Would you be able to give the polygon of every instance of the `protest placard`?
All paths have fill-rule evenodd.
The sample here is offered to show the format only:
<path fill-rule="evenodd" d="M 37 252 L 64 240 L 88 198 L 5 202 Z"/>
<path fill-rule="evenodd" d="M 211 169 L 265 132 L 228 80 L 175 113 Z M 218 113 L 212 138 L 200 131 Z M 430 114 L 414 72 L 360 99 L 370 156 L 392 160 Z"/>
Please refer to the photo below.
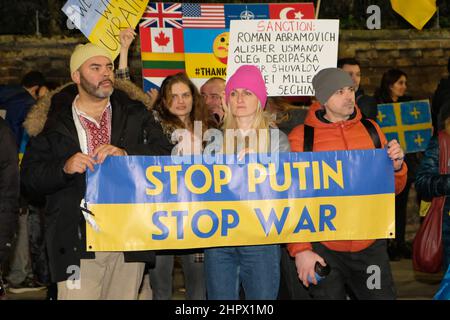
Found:
<path fill-rule="evenodd" d="M 224 4 L 214 3 L 192 3 L 150 2 L 139 25 L 143 66 L 143 83 L 144 91 L 159 87 L 165 77 L 174 74 L 183 70 L 196 85 L 200 86 L 211 77 L 217 77 L 226 78 L 226 68 L 228 56 L 228 39 L 230 23 L 233 20 L 272 19 L 290 19 L 294 20 L 307 19 L 314 19 L 314 3 L 268 3 L 246 4 L 228 3 Z M 184 48 L 184 50 L 168 50 L 172 43 L 179 48 Z M 178 37 L 180 30 L 184 36 Z M 165 41 L 159 41 L 162 37 Z M 162 31 L 164 36 L 159 35 Z"/>
<path fill-rule="evenodd" d="M 120 41 L 119 34 L 120 30 L 130 27 L 134 28 L 140 20 L 149 0 L 118 0 L 114 1 L 108 0 L 68 0 L 62 10 L 68 17 L 75 27 L 79 29 L 92 43 L 102 46 L 111 52 L 113 59 L 115 59 L 119 53 L 120 49 Z"/>
<path fill-rule="evenodd" d="M 314 96 L 314 91 L 311 83 L 314 75 L 323 68 L 336 67 L 338 48 L 339 20 L 262 20 L 242 21 L 236 20 L 231 22 L 229 41 L 229 52 L 227 70 L 227 75 L 231 76 L 238 67 L 245 64 L 250 64 L 259 67 L 265 80 L 269 96 Z"/>

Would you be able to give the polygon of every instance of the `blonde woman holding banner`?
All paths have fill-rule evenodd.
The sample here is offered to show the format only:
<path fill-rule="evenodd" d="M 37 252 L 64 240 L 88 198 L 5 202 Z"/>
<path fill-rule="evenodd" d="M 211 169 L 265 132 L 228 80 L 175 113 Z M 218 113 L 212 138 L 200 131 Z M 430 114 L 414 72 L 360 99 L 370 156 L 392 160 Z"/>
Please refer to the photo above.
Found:
<path fill-rule="evenodd" d="M 205 249 L 205 272 L 207 292 L 207 298 L 211 300 L 239 300 L 239 290 L 241 284 L 244 290 L 246 299 L 276 299 L 278 294 L 280 275 L 280 245 L 255 245 L 254 246 L 222 247 Z M 246 153 L 266 153 L 270 150 L 274 152 L 290 152 L 290 147 L 286 136 L 280 132 L 276 141 L 269 141 L 270 130 L 278 130 L 269 126 L 269 116 L 264 110 L 267 98 L 265 83 L 258 68 L 254 66 L 243 65 L 231 76 L 225 87 L 225 115 L 223 128 L 224 132 L 224 142 L 223 149 L 225 153 L 232 153 L 242 156 Z M 257 137 L 257 144 L 236 146 L 236 138 L 239 134 L 250 137 Z"/>

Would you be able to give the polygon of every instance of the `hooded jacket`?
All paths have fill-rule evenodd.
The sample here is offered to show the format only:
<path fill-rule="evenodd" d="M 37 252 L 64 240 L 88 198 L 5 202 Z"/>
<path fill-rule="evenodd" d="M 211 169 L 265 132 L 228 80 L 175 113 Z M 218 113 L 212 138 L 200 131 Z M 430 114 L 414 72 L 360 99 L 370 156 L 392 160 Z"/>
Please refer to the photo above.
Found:
<path fill-rule="evenodd" d="M 46 229 L 45 234 L 52 278 L 54 282 L 65 281 L 74 271 L 68 267 L 80 265 L 80 259 L 95 258 L 95 253 L 86 251 L 86 224 L 80 210 L 80 202 L 86 192 L 85 174 L 79 174 L 67 175 L 63 170 L 66 161 L 74 154 L 81 151 L 76 128 L 73 120 L 72 109 L 72 103 L 78 92 L 75 84 L 70 84 L 57 89 L 35 105 L 30 112 L 24 124 L 30 138 L 22 163 L 21 176 L 23 190 L 29 194 L 46 196 Z M 130 82 L 116 80 L 115 89 L 110 98 L 112 108 L 111 141 L 112 145 L 125 149 L 129 155 L 138 154 L 146 154 L 151 155 L 158 152 L 149 145 L 145 145 L 146 135 L 150 121 L 150 103 L 148 97 L 137 87 Z M 148 262 L 154 265 L 154 251 L 141 251 L 137 252 L 124 252 L 125 262 Z"/>
<path fill-rule="evenodd" d="M 19 146 L 22 139 L 23 132 L 23 128 L 22 126 L 26 116 L 30 109 L 35 103 L 35 100 L 27 90 L 21 86 L 17 85 L 4 85 L 0 87 L 0 109 L 4 109 L 6 113 L 5 119 L 9 125 L 14 135 L 17 146 Z"/>
<path fill-rule="evenodd" d="M 316 103 L 310 107 L 304 123 L 314 128 L 314 138 L 313 151 L 357 150 L 360 149 L 374 149 L 375 147 L 371 138 L 367 130 L 361 122 L 362 114 L 358 107 L 355 107 L 355 111 L 348 120 L 332 123 L 323 118 L 324 110 L 320 104 Z M 352 241 L 341 240 L 339 241 L 326 241 L 321 243 L 331 250 L 345 252 L 357 252 L 365 249 L 374 243 L 375 240 L 364 240 Z M 300 125 L 293 129 L 289 136 L 292 152 L 303 152 L 304 126 Z M 395 173 L 395 193 L 397 194 L 401 192 L 405 186 L 407 177 L 407 168 L 405 163 L 403 163 L 401 170 Z M 312 250 L 311 243 L 290 243 L 287 247 L 291 256 L 295 256 L 296 253 L 307 250 Z M 369 120 L 373 123 L 379 135 L 382 147 L 387 144 L 386 138 L 377 124 L 373 121 Z"/>

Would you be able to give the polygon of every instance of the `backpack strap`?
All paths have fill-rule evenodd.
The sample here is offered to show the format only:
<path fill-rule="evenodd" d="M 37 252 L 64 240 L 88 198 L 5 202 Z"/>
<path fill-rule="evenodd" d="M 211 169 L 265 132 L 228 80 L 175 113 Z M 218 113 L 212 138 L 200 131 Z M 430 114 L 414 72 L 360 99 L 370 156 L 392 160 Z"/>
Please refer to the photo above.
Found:
<path fill-rule="evenodd" d="M 365 118 L 364 118 L 362 119 L 361 120 L 362 125 L 363 124 L 370 136 L 374 144 L 375 148 L 382 148 L 381 141 L 377 131 L 374 125 L 369 119 Z"/>
<path fill-rule="evenodd" d="M 304 124 L 304 139 L 303 152 L 308 152 L 313 151 L 314 135 L 314 127 Z"/>
<path fill-rule="evenodd" d="M 382 148 L 381 141 L 377 131 L 374 125 L 369 119 L 365 118 L 364 117 L 361 121 L 361 122 L 364 126 L 369 134 L 374 144 L 375 148 Z M 303 152 L 308 152 L 313 151 L 314 137 L 314 127 L 312 127 L 306 124 L 304 124 L 304 141 Z"/>

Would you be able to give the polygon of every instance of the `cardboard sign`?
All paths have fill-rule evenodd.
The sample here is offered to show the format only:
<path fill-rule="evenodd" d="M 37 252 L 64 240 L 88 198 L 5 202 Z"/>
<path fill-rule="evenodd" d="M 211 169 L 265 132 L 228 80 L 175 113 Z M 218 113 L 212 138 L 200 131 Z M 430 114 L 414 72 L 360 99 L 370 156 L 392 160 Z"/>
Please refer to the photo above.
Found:
<path fill-rule="evenodd" d="M 261 71 L 265 80 L 269 96 L 314 96 L 314 91 L 311 83 L 314 75 L 323 68 L 336 67 L 338 50 L 339 20 L 263 20 L 241 21 L 236 20 L 231 22 L 229 41 L 229 49 L 227 77 L 231 76 L 239 66 L 248 64 L 257 66 Z"/>
<path fill-rule="evenodd" d="M 134 28 L 141 18 L 149 0 L 118 0 L 114 1 L 108 0 L 68 0 L 62 10 L 68 17 L 76 28 L 77 28 L 93 43 L 103 47 L 110 51 L 113 59 L 115 59 L 119 53 L 120 49 L 120 42 L 119 33 L 121 29 L 130 28 Z"/>

